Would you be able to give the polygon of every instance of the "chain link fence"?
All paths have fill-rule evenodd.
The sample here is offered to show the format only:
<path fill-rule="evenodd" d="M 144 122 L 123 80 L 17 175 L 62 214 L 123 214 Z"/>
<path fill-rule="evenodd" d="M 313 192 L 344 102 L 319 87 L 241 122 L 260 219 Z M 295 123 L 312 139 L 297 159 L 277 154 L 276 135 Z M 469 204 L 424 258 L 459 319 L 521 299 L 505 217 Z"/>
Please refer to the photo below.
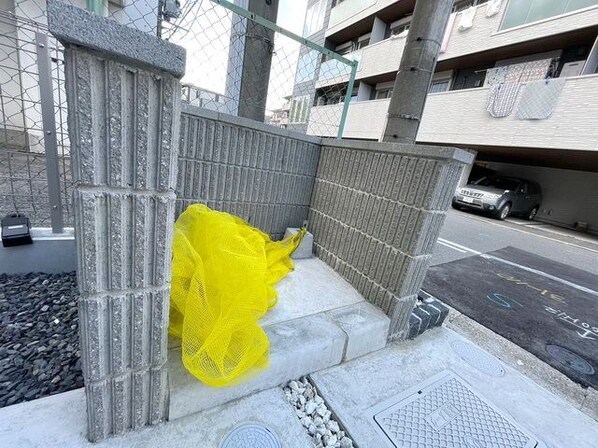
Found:
<path fill-rule="evenodd" d="M 72 182 L 70 172 L 70 148 L 67 126 L 67 110 L 65 90 L 63 48 L 47 31 L 46 0 L 3 0 L 0 12 L 0 218 L 12 212 L 29 217 L 33 226 L 52 227 L 59 232 L 63 225 L 72 226 L 73 218 L 71 198 Z M 160 35 L 161 0 L 113 0 L 109 1 L 77 0 L 65 1 L 77 7 L 93 9 L 98 13 L 124 24 L 154 35 Z"/>
<path fill-rule="evenodd" d="M 101 15 L 187 48 L 187 72 L 182 81 L 182 95 L 185 102 L 224 113 L 248 117 L 277 126 L 317 135 L 330 135 L 330 125 L 341 137 L 346 108 L 314 107 L 348 101 L 352 97 L 355 63 L 286 30 L 232 3 L 217 0 L 134 0 L 67 0 L 72 5 L 93 10 Z M 10 213 L 20 213 L 29 217 L 33 226 L 50 227 L 72 226 L 73 222 L 66 97 L 65 92 L 63 47 L 47 32 L 46 0 L 3 0 L 0 16 L 0 217 Z"/>
<path fill-rule="evenodd" d="M 285 128 L 316 135 L 328 135 L 332 132 L 341 136 L 346 110 L 336 108 L 320 108 L 320 114 L 310 114 L 314 106 L 341 103 L 352 97 L 356 63 L 293 33 L 228 1 L 214 0 L 183 0 L 178 16 L 162 21 L 162 37 L 187 49 L 187 71 L 183 79 L 183 100 L 194 105 L 233 115 L 243 116 Z"/>

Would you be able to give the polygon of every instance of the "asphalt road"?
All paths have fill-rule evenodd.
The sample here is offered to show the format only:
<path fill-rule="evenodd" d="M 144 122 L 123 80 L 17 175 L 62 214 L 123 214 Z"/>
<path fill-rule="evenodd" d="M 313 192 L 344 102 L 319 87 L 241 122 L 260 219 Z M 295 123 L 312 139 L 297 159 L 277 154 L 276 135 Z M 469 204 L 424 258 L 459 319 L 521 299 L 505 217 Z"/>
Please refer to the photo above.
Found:
<path fill-rule="evenodd" d="M 522 220 L 502 221 L 478 215 L 454 210 L 450 210 L 435 248 L 432 265 L 442 264 L 451 261 L 497 250 L 510 246 L 598 275 L 598 238 L 579 235 L 581 239 L 561 234 L 557 228 L 553 228 L 554 231 L 539 230 L 532 227 L 527 227 L 514 223 Z M 598 284 L 594 286 L 598 289 Z"/>
<path fill-rule="evenodd" d="M 598 389 L 598 239 L 548 226 L 540 226 L 521 220 L 502 222 L 481 216 L 450 210 L 436 247 L 432 265 L 423 284 L 423 289 L 470 318 L 528 351 L 580 384 Z"/>

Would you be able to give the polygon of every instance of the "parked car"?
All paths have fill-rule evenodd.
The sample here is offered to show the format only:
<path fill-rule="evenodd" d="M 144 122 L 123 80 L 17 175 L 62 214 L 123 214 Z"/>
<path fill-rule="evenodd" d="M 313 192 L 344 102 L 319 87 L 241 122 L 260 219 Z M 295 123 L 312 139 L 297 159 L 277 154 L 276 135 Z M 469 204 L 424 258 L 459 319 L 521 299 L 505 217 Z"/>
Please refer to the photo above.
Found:
<path fill-rule="evenodd" d="M 533 220 L 539 210 L 542 200 L 542 193 L 540 185 L 533 181 L 499 175 L 488 176 L 457 190 L 453 198 L 452 207 L 458 209 L 466 209 L 483 211 L 489 213 L 494 217 L 501 220 L 512 214 L 521 216 L 529 220 Z"/>

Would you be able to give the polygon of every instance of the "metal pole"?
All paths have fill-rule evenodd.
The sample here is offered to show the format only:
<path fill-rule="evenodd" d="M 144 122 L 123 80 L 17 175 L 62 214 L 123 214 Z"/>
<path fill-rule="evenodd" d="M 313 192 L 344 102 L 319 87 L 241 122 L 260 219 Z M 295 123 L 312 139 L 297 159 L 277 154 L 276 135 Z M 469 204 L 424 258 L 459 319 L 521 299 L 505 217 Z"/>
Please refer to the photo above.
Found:
<path fill-rule="evenodd" d="M 265 118 L 265 114 L 272 58 L 274 51 L 274 31 L 248 19 L 244 42 L 245 44 L 242 70 L 241 75 L 241 83 L 238 114 L 239 116 L 263 122 Z M 254 14 L 276 22 L 278 7 L 278 0 L 249 0 L 249 11 Z"/>
<path fill-rule="evenodd" d="M 339 124 L 337 135 L 337 139 L 342 139 L 343 134 L 349 107 L 351 100 L 354 87 L 354 83 L 357 69 L 359 62 L 354 60 L 351 65 L 351 72 L 344 101 L 342 112 Z"/>
<path fill-rule="evenodd" d="M 38 67 L 40 97 L 42 117 L 47 180 L 48 184 L 48 191 L 50 206 L 50 214 L 52 229 L 53 233 L 63 233 L 63 222 L 59 170 L 54 103 L 51 67 L 47 35 L 36 31 L 37 69 Z"/>
<path fill-rule="evenodd" d="M 267 28 L 288 37 L 293 40 L 300 43 L 329 57 L 349 65 L 353 64 L 352 60 L 345 58 L 341 55 L 294 33 L 282 28 L 275 23 L 246 10 L 226 0 L 210 0 L 214 3 L 218 4 L 235 13 L 236 14 L 251 20 L 258 24 L 262 25 Z"/>
<path fill-rule="evenodd" d="M 452 10 L 453 0 L 417 0 L 405 47 L 401 59 L 399 70 L 396 77 L 387 115 L 387 119 L 382 141 L 387 142 L 415 143 L 416 138 L 430 84 L 436 65 L 446 26 Z"/>

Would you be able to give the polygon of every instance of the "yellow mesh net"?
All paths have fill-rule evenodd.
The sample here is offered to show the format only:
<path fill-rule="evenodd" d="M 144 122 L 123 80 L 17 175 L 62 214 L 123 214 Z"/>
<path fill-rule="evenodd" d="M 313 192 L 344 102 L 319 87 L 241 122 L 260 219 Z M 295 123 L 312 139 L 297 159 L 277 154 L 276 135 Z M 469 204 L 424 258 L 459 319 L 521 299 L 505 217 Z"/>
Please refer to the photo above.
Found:
<path fill-rule="evenodd" d="M 174 228 L 170 318 L 169 330 L 172 335 L 181 338 L 183 363 L 186 369 L 199 380 L 211 386 L 223 386 L 232 384 L 253 369 L 267 367 L 269 342 L 258 321 L 278 301 L 274 285 L 294 268 L 290 256 L 300 243 L 305 233 L 305 229 L 282 241 L 272 242 L 268 235 L 239 218 L 226 213 L 214 211 L 203 204 L 190 205 L 176 222 Z"/>

